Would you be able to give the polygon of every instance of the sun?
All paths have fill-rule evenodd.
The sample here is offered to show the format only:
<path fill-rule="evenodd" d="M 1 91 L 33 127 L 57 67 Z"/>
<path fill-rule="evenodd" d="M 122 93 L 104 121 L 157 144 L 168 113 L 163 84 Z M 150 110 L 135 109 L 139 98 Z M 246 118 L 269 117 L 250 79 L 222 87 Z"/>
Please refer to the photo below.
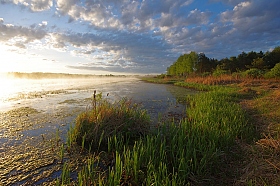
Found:
<path fill-rule="evenodd" d="M 44 62 L 36 55 L 29 54 L 27 49 L 22 49 L 12 46 L 4 45 L 0 43 L 0 54 L 1 58 L 0 65 L 0 73 L 15 72 L 33 72 L 40 71 L 40 68 L 44 68 L 45 66 Z"/>
<path fill-rule="evenodd" d="M 0 65 L 0 72 L 11 72 L 20 71 L 25 68 L 24 67 L 22 63 L 22 62 L 24 59 L 24 55 L 18 53 L 16 48 L 9 46 L 1 44 L 0 45 L 0 54 L 1 58 Z"/>

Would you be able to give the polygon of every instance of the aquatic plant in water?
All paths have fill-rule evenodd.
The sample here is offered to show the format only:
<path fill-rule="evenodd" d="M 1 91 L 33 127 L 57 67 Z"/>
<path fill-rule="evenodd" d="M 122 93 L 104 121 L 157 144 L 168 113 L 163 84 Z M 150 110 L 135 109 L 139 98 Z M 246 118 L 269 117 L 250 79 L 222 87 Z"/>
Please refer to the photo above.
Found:
<path fill-rule="evenodd" d="M 76 124 L 73 130 L 74 136 L 74 140 L 84 148 L 90 148 L 94 150 L 101 148 L 102 149 L 107 149 L 108 138 L 109 138 L 115 135 L 119 137 L 123 137 L 128 143 L 148 133 L 150 126 L 150 119 L 148 115 L 145 110 L 139 108 L 137 104 L 133 104 L 131 100 L 124 98 L 119 101 L 114 103 L 110 103 L 106 99 L 102 99 L 102 94 L 96 94 L 96 90 L 93 95 L 92 104 L 92 109 L 86 111 L 78 116 L 76 120 Z"/>

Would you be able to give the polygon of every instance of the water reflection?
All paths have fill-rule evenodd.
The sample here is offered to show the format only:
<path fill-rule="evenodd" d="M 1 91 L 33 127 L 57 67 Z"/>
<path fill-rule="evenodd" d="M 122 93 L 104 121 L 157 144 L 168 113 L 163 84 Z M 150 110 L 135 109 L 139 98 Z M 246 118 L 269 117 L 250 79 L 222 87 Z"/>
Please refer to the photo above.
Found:
<path fill-rule="evenodd" d="M 155 124 L 160 118 L 165 119 L 169 117 L 171 120 L 174 116 L 176 118 L 185 116 L 185 109 L 186 107 L 183 101 L 188 94 L 193 94 L 194 92 L 184 88 L 171 85 L 156 84 L 152 84 L 140 82 L 129 88 L 132 90 L 131 98 L 137 102 L 141 103 L 151 116 L 151 117 Z"/>

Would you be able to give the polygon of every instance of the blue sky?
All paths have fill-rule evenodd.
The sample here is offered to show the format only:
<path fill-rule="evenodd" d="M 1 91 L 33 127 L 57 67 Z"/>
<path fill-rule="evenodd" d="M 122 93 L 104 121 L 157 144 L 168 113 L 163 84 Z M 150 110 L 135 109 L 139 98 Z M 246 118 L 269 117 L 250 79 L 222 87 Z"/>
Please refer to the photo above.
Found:
<path fill-rule="evenodd" d="M 19 0 L 0 0 L 0 72 L 14 71 L 27 72 L 49 72 L 91 74 L 140 74 L 163 73 L 180 55 L 191 51 L 204 52 L 207 57 L 219 59 L 238 55 L 243 51 L 268 51 L 280 45 L 280 0 L 274 0 L 269 1 L 263 0 L 176 0 L 144 0 L 140 1 L 122 0 Z"/>

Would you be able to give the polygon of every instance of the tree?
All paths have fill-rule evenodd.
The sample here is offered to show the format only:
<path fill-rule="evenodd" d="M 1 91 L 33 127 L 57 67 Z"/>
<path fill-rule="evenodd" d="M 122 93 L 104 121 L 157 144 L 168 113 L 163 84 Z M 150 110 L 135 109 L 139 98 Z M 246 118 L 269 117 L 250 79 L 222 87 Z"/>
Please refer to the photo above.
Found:
<path fill-rule="evenodd" d="M 259 58 L 259 57 L 255 59 L 254 59 L 252 63 L 251 64 L 250 68 L 255 68 L 260 70 L 264 70 L 266 68 L 264 59 L 263 58 Z"/>
<path fill-rule="evenodd" d="M 216 68 L 216 61 L 212 59 L 210 59 L 207 57 L 206 57 L 204 53 L 200 53 L 199 55 L 198 53 L 198 60 L 196 65 L 197 71 L 197 73 L 203 74 L 202 73 L 214 71 L 212 70 Z"/>
<path fill-rule="evenodd" d="M 272 52 L 266 52 L 265 57 L 264 55 L 264 60 L 266 65 L 269 69 L 273 68 L 276 64 L 280 62 L 280 47 L 278 46 L 277 48 L 276 46 Z"/>
<path fill-rule="evenodd" d="M 176 62 L 174 62 L 171 66 L 167 68 L 167 75 L 172 75 L 185 76 L 195 71 L 196 71 L 196 67 L 198 59 L 198 56 L 196 52 L 192 52 L 188 54 L 184 54 L 179 57 Z"/>

